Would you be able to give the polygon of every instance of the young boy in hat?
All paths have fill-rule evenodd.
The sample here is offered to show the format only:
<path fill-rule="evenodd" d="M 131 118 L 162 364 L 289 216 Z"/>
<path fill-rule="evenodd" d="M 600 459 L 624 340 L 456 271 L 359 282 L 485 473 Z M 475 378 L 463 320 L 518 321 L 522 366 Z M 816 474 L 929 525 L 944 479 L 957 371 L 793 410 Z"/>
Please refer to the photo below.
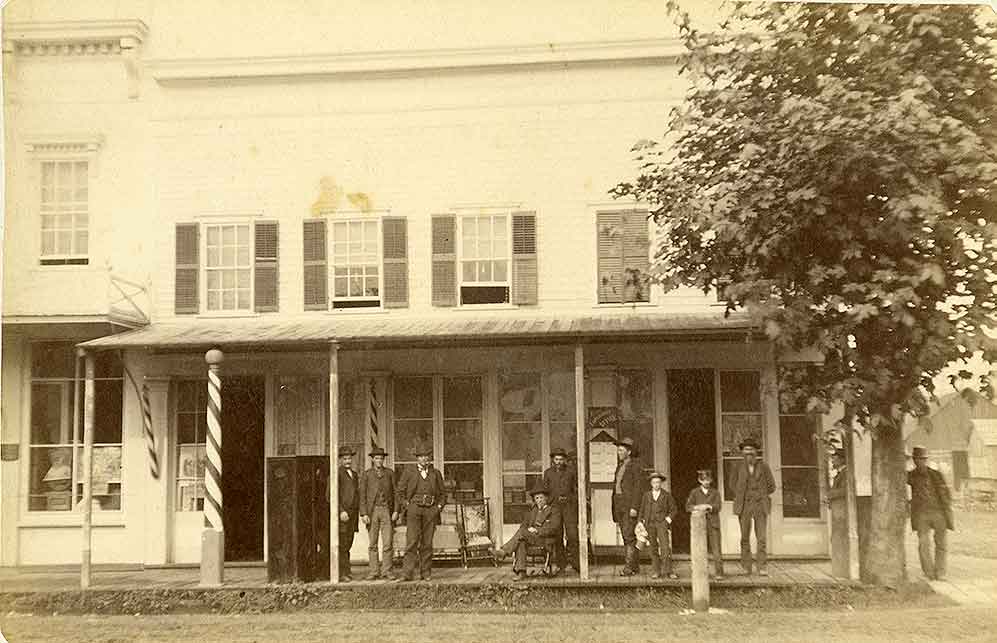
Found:
<path fill-rule="evenodd" d="M 698 486 L 691 491 L 686 501 L 686 511 L 690 513 L 697 507 L 704 507 L 707 511 L 707 540 L 710 553 L 714 560 L 715 570 L 715 580 L 722 580 L 724 576 L 723 563 L 721 553 L 721 534 L 719 513 L 721 506 L 721 499 L 718 491 L 711 487 L 712 475 L 710 471 L 705 469 L 697 471 Z"/>
<path fill-rule="evenodd" d="M 650 490 L 643 494 L 637 520 L 638 525 L 642 525 L 647 533 L 651 556 L 652 571 L 651 579 L 661 578 L 662 573 L 672 579 L 679 578 L 672 570 L 670 539 L 670 528 L 677 511 L 676 503 L 670 493 L 662 487 L 665 476 L 657 471 L 650 475 Z M 662 559 L 665 563 L 662 569 Z"/>
<path fill-rule="evenodd" d="M 423 446 L 416 451 L 417 466 L 406 470 L 398 485 L 399 506 L 406 512 L 406 546 L 403 581 L 412 581 L 418 566 L 421 580 L 428 581 L 431 577 L 433 549 L 433 539 L 437 525 L 440 521 L 440 514 L 446 502 L 445 489 L 442 474 L 431 465 L 432 451 L 429 447 Z"/>
<path fill-rule="evenodd" d="M 369 572 L 366 580 L 375 580 L 380 577 L 390 581 L 394 578 L 391 572 L 393 549 L 393 528 L 398 519 L 393 471 L 383 466 L 387 453 L 382 447 L 376 447 L 369 454 L 372 465 L 363 475 L 360 480 L 360 519 L 367 526 L 369 541 Z M 379 540 L 381 556 L 379 560 Z"/>
<path fill-rule="evenodd" d="M 559 547 L 558 563 L 562 569 L 571 566 L 574 570 L 579 570 L 578 495 L 576 471 L 567 464 L 567 454 L 564 449 L 556 448 L 551 453 L 552 466 L 543 473 L 543 483 L 550 493 L 550 502 L 560 510 L 566 547 Z"/>
<path fill-rule="evenodd" d="M 358 476 L 352 468 L 352 463 L 355 450 L 347 446 L 339 447 L 338 455 L 339 463 L 337 474 L 338 484 L 339 523 L 339 553 L 338 564 L 340 581 L 345 582 L 351 581 L 350 552 L 358 526 L 360 500 Z M 331 495 L 331 475 L 330 486 L 327 492 L 327 500 Z"/>
<path fill-rule="evenodd" d="M 562 522 L 560 510 L 549 503 L 549 494 L 546 488 L 540 483 L 530 492 L 534 503 L 514 536 L 500 548 L 495 549 L 494 554 L 497 564 L 511 553 L 515 554 L 513 571 L 518 581 L 526 578 L 526 565 L 527 549 L 529 545 L 540 545 L 546 547 L 551 555 L 556 554 L 557 544 L 562 534 Z"/>

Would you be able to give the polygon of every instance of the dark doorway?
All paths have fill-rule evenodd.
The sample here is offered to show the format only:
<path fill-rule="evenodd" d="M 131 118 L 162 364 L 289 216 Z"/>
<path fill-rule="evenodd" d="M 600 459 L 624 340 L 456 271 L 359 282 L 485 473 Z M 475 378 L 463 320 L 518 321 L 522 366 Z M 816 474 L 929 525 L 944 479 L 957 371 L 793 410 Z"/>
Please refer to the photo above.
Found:
<path fill-rule="evenodd" d="M 717 475 L 714 375 L 713 369 L 688 369 L 684 370 L 669 370 L 667 375 L 668 395 L 668 421 L 670 452 L 671 491 L 680 508 L 672 529 L 672 542 L 675 552 L 689 553 L 689 514 L 685 512 L 685 502 L 690 492 L 697 484 L 697 470 L 705 468 L 712 469 L 716 481 Z"/>
<path fill-rule="evenodd" d="M 225 541 L 225 560 L 230 561 L 263 561 L 265 443 L 264 438 L 265 408 L 265 381 L 263 377 L 222 377 L 222 475 L 223 517 Z"/>

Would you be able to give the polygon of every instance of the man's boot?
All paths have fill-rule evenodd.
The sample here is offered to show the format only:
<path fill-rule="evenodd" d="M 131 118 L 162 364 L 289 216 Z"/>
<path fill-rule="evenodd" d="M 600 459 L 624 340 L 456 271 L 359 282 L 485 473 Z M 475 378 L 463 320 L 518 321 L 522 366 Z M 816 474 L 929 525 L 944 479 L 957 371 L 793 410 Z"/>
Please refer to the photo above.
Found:
<path fill-rule="evenodd" d="M 625 545 L 624 553 L 625 557 L 625 561 L 623 569 L 618 573 L 622 576 L 630 576 L 635 574 L 634 563 L 636 548 L 631 545 Z"/>

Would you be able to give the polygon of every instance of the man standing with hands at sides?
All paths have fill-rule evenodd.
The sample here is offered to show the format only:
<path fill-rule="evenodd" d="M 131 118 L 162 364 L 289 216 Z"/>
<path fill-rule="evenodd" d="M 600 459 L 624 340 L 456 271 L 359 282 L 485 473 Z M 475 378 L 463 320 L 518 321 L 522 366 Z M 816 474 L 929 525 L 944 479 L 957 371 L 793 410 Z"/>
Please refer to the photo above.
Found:
<path fill-rule="evenodd" d="M 624 438 L 616 442 L 618 457 L 618 464 L 614 478 L 614 490 L 612 498 L 612 512 L 614 520 L 619 526 L 624 544 L 625 566 L 620 572 L 620 576 L 631 576 L 639 573 L 639 553 L 637 549 L 635 529 L 642 495 L 644 488 L 641 467 L 636 457 L 634 442 L 631 438 Z"/>
<path fill-rule="evenodd" d="M 773 475 L 767 464 L 758 458 L 759 444 L 752 438 L 747 438 L 739 444 L 744 459 L 733 471 L 732 488 L 734 496 L 733 511 L 739 518 L 741 538 L 740 545 L 742 567 L 749 576 L 752 572 L 752 556 L 750 542 L 752 524 L 757 545 L 757 568 L 760 576 L 767 576 L 767 554 L 766 547 L 767 519 L 771 509 L 771 496 L 776 487 Z"/>
<path fill-rule="evenodd" d="M 431 465 L 432 451 L 429 447 L 420 447 L 416 453 L 418 466 L 406 470 L 398 485 L 399 506 L 406 512 L 406 546 L 403 581 L 413 581 L 418 566 L 421 580 L 427 581 L 431 579 L 431 573 L 433 550 L 433 539 L 442 509 L 446 502 L 445 491 L 442 475 Z"/>
<path fill-rule="evenodd" d="M 577 571 L 579 567 L 578 501 L 578 490 L 576 472 L 567 466 L 567 455 L 564 449 L 558 448 L 551 451 L 552 466 L 543 473 L 543 484 L 550 494 L 550 502 L 560 510 L 563 528 L 563 537 L 566 547 L 558 547 L 558 565 L 564 570 L 568 566 Z"/>
<path fill-rule="evenodd" d="M 352 580 L 350 564 L 350 552 L 358 526 L 360 500 L 358 476 L 352 468 L 352 462 L 355 452 L 352 448 L 344 446 L 339 449 L 338 453 L 339 465 L 337 473 L 339 491 L 338 495 L 339 505 L 339 553 L 338 564 L 340 581 L 347 582 Z M 331 476 L 330 476 L 327 500 L 331 497 Z"/>
<path fill-rule="evenodd" d="M 691 491 L 686 501 L 686 511 L 690 513 L 697 507 L 702 507 L 706 509 L 707 513 L 706 521 L 707 525 L 707 542 L 710 555 L 714 557 L 715 573 L 714 580 L 723 580 L 724 576 L 723 563 L 721 551 L 721 532 L 719 515 L 721 507 L 721 502 L 719 492 L 711 487 L 712 477 L 710 469 L 697 470 L 697 478 L 700 485 Z"/>
<path fill-rule="evenodd" d="M 652 579 L 660 578 L 662 574 L 672 579 L 679 578 L 672 570 L 670 534 L 671 525 L 677 512 L 677 507 L 671 494 L 661 486 L 665 479 L 665 475 L 654 471 L 650 477 L 651 490 L 644 492 L 637 518 L 638 523 L 643 525 L 647 532 L 651 553 Z M 663 569 L 661 563 L 663 557 L 664 561 Z"/>
<path fill-rule="evenodd" d="M 393 527 L 398 519 L 393 471 L 384 466 L 386 451 L 382 448 L 378 447 L 373 449 L 369 455 L 373 464 L 363 475 L 360 480 L 360 518 L 367 527 L 369 538 L 369 572 L 366 580 L 375 580 L 380 577 L 389 580 L 395 580 L 391 572 L 393 548 Z M 379 540 L 381 556 L 379 564 Z"/>
<path fill-rule="evenodd" d="M 920 563 L 924 574 L 930 580 L 944 580 L 946 569 L 947 530 L 954 530 L 954 523 L 949 490 L 941 473 L 928 467 L 928 459 L 926 449 L 920 446 L 915 446 L 912 451 L 915 468 L 907 473 L 907 484 L 911 486 L 910 514 L 912 527 L 918 536 L 918 547 Z M 935 546 L 934 557 L 931 550 L 932 531 Z"/>

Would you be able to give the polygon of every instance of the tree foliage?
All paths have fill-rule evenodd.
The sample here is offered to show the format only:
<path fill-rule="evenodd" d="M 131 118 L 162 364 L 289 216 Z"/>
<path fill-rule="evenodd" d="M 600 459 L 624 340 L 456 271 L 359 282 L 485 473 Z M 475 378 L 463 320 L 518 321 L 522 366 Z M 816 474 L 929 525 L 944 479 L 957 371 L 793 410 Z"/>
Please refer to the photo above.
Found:
<path fill-rule="evenodd" d="M 779 351 L 818 350 L 824 363 L 798 373 L 791 385 L 810 400 L 811 409 L 824 411 L 837 401 L 865 428 L 895 430 L 905 413 L 922 414 L 933 391 L 932 379 L 948 364 L 981 351 L 989 362 L 997 361 L 997 347 L 983 330 L 997 327 L 997 64 L 994 47 L 997 33 L 971 6 L 852 5 L 797 3 L 728 4 L 730 17 L 717 32 L 701 33 L 673 2 L 668 4 L 687 48 L 680 65 L 690 83 L 685 102 L 674 110 L 662 141 L 642 141 L 633 148 L 642 165 L 638 178 L 618 185 L 612 193 L 650 203 L 660 231 L 655 278 L 668 289 L 683 285 L 709 289 L 724 284 L 729 310 L 744 309 L 755 317 Z M 988 375 L 977 383 L 990 391 Z"/>

